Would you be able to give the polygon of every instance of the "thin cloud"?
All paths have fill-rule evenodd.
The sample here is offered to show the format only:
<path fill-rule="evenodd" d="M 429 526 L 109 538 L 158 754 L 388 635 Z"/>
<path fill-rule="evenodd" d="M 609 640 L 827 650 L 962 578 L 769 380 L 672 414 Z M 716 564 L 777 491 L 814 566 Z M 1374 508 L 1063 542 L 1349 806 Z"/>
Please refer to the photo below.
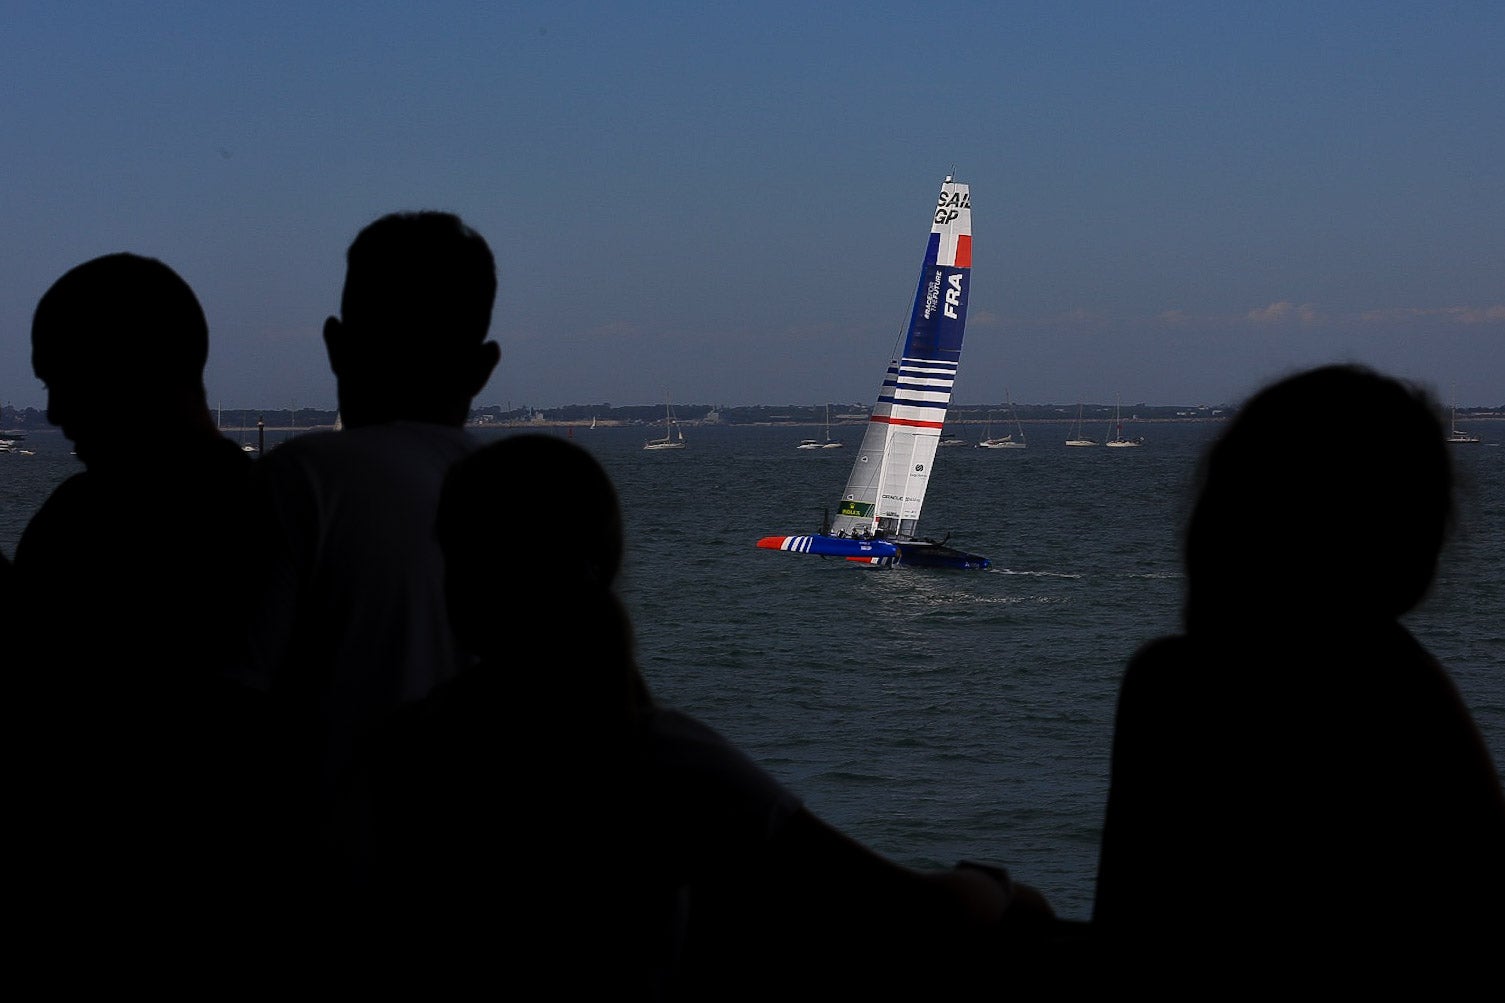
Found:
<path fill-rule="evenodd" d="M 1294 323 L 1305 325 L 1318 323 L 1322 318 L 1316 307 L 1310 304 L 1294 304 L 1288 301 L 1279 301 L 1262 308 L 1249 311 L 1245 316 L 1246 321 L 1256 324 L 1269 325 Z"/>
<path fill-rule="evenodd" d="M 1438 319 L 1464 325 L 1505 323 L 1505 304 L 1485 307 L 1399 308 L 1366 311 L 1357 318 L 1364 323 L 1394 324 L 1424 320 Z"/>

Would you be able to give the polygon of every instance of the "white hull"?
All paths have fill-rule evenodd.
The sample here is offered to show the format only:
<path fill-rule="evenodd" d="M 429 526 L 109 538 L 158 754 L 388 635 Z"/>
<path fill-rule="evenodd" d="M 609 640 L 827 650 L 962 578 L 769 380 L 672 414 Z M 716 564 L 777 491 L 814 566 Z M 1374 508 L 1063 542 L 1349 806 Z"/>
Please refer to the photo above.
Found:
<path fill-rule="evenodd" d="M 1142 445 L 1142 438 L 1125 439 L 1122 435 L 1122 425 L 1120 407 L 1115 405 L 1114 436 L 1104 444 L 1109 447 L 1136 447 Z"/>
<path fill-rule="evenodd" d="M 1074 435 L 1064 442 L 1067 447 L 1079 447 L 1096 446 L 1100 444 L 1095 441 L 1082 435 L 1083 407 L 1079 404 L 1079 412 Z"/>

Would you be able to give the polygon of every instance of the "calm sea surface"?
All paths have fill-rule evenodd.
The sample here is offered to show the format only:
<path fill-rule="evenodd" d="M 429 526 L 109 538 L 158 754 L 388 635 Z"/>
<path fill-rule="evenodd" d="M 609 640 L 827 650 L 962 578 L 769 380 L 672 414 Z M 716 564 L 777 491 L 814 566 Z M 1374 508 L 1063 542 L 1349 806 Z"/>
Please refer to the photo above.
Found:
<path fill-rule="evenodd" d="M 621 590 L 636 620 L 643 668 L 658 697 L 713 724 L 801 795 L 818 814 L 897 861 L 945 867 L 962 858 L 994 859 L 1044 891 L 1067 919 L 1089 915 L 1117 683 L 1126 660 L 1139 643 L 1177 628 L 1181 584 L 1178 545 L 1196 459 L 1219 425 L 1140 423 L 1126 432 L 1146 437 L 1141 449 L 1068 449 L 1066 423 L 1027 425 L 1028 450 L 941 449 L 921 529 L 993 559 L 988 571 L 870 570 L 836 560 L 756 550 L 758 536 L 814 531 L 843 488 L 862 429 L 833 427 L 847 449 L 801 451 L 794 445 L 823 428 L 689 428 L 686 450 L 642 451 L 645 428 L 573 429 L 570 436 L 598 456 L 617 482 L 626 514 L 630 550 Z M 1461 530 L 1449 550 L 1432 596 L 1407 624 L 1450 669 L 1486 736 L 1498 769 L 1505 771 L 1505 525 L 1505 428 L 1491 424 L 1482 445 L 1455 448 L 1463 489 Z M 27 436 L 35 455 L 0 454 L 0 549 L 11 555 L 24 525 L 55 484 L 79 467 L 61 436 L 48 430 Z M 522 532 L 567 532 L 572 513 L 562 511 L 549 525 L 517 527 Z"/>

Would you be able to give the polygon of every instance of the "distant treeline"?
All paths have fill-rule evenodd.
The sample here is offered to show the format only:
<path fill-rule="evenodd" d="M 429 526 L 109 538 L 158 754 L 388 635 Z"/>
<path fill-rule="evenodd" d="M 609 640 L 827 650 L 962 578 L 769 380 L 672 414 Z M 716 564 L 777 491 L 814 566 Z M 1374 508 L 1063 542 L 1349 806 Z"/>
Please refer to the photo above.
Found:
<path fill-rule="evenodd" d="M 477 409 L 472 415 L 477 422 L 503 424 L 533 423 L 556 424 L 588 424 L 594 419 L 597 423 L 663 425 L 664 405 L 618 406 L 600 404 L 541 409 L 523 408 L 510 410 L 494 407 Z M 819 425 L 825 422 L 826 405 L 762 405 L 732 406 L 701 404 L 673 405 L 674 419 L 687 424 L 758 425 Z M 952 404 L 947 413 L 947 424 L 1007 423 L 1015 418 L 1022 422 L 1068 422 L 1077 420 L 1078 405 L 976 404 Z M 1123 420 L 1174 421 L 1218 420 L 1230 413 L 1227 408 L 1203 406 L 1153 406 L 1120 406 Z M 863 423 L 871 412 L 871 404 L 830 404 L 831 424 Z M 1115 405 L 1082 404 L 1082 417 L 1091 420 L 1111 420 Z"/>
<path fill-rule="evenodd" d="M 500 425 L 559 424 L 661 425 L 665 417 L 663 404 L 616 406 L 605 403 L 547 408 L 486 406 L 471 411 L 471 423 Z M 675 419 L 686 424 L 767 425 L 819 425 L 825 422 L 825 405 L 770 405 L 726 406 L 703 404 L 673 405 Z M 951 404 L 946 424 L 1006 423 L 1016 418 L 1023 423 L 1074 422 L 1078 415 L 1078 404 Z M 1227 419 L 1235 409 L 1228 405 L 1081 404 L 1082 419 L 1095 422 L 1111 421 L 1117 406 L 1124 421 L 1215 421 Z M 238 409 L 220 409 L 216 417 L 222 429 L 255 429 L 260 422 L 268 429 L 308 429 L 333 427 L 337 422 L 338 411 L 312 408 Z M 0 429 L 22 430 L 48 428 L 44 410 L 0 406 Z M 830 415 L 833 425 L 862 422 L 871 411 L 870 404 L 831 404 Z M 1458 419 L 1505 418 L 1505 405 L 1493 408 L 1458 408 Z M 149 421 L 149 412 L 144 409 L 141 415 L 123 417 Z"/>

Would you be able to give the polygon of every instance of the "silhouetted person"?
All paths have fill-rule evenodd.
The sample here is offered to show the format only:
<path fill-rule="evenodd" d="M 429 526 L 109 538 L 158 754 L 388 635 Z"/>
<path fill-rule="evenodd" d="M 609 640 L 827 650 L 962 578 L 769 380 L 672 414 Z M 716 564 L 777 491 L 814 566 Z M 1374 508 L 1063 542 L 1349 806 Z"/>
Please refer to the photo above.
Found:
<path fill-rule="evenodd" d="M 232 548 L 243 529 L 241 504 L 251 463 L 234 444 L 219 433 L 205 398 L 202 376 L 208 353 L 208 326 L 193 291 L 171 268 L 154 259 L 123 253 L 96 258 L 71 269 L 46 292 L 36 308 L 32 330 L 32 368 L 48 390 L 48 421 L 62 429 L 86 469 L 61 483 L 26 526 L 14 559 L 38 614 L 59 629 L 47 639 L 43 665 L 80 667 L 99 658 L 151 652 L 154 678 L 184 668 L 197 676 L 209 650 L 223 644 L 220 588 L 233 586 Z"/>
<path fill-rule="evenodd" d="M 14 568 L 9 558 L 4 552 L 0 550 L 0 610 L 12 611 L 13 594 L 14 590 Z"/>
<path fill-rule="evenodd" d="M 1163 989 L 1168 978 L 1198 978 L 1221 962 L 1253 979 L 1312 972 L 1385 982 L 1403 972 L 1438 972 L 1505 942 L 1505 795 L 1483 739 L 1448 674 L 1398 621 L 1428 592 L 1453 514 L 1452 478 L 1438 405 L 1418 389 L 1361 367 L 1329 366 L 1293 375 L 1265 388 L 1243 406 L 1203 459 L 1201 485 L 1185 538 L 1185 634 L 1151 642 L 1135 654 L 1121 683 L 1093 920 L 1098 934 L 1130 972 Z M 1331 437 L 1362 414 L 1375 434 Z"/>
<path fill-rule="evenodd" d="M 475 662 L 395 720 L 381 737 L 346 805 L 348 844 L 362 857 L 365 909 L 383 930 L 398 926 L 386 915 L 446 915 L 470 902 L 488 903 L 496 918 L 438 932 L 446 948 L 461 940 L 481 965 L 548 971 L 553 993 L 615 999 L 764 999 L 775 987 L 817 992 L 852 991 L 874 999 L 890 989 L 928 987 L 941 999 L 983 973 L 991 990 L 1007 947 L 1006 916 L 1024 927 L 1049 920 L 1049 908 L 1034 890 L 978 869 L 921 872 L 896 865 L 824 823 L 747 756 L 701 722 L 654 702 L 636 664 L 632 625 L 613 588 L 623 557 L 622 522 L 614 486 L 590 453 L 561 438 L 526 433 L 496 441 L 455 464 L 438 511 L 438 536 L 445 553 L 448 606 L 457 638 Z"/>
<path fill-rule="evenodd" d="M 432 528 L 442 480 L 450 464 L 474 447 L 464 426 L 473 396 L 485 385 L 499 357 L 498 345 L 487 339 L 497 284 L 494 260 L 486 241 L 451 213 L 419 212 L 386 215 L 363 228 L 349 247 L 340 316 L 326 319 L 323 336 L 337 385 L 342 430 L 305 433 L 278 446 L 253 464 L 260 514 L 255 612 L 242 677 L 268 692 L 289 720 L 290 755 L 312 827 L 358 739 L 403 703 L 421 697 L 460 667 L 443 602 L 442 559 Z"/>
<path fill-rule="evenodd" d="M 32 323 L 32 367 L 47 389 L 49 421 L 62 429 L 85 468 L 59 484 L 27 525 L 15 551 L 15 587 L 30 647 L 21 679 L 27 697 L 12 706 L 26 741 L 24 779 L 28 808 L 12 818 L 31 851 L 24 878 L 41 900 L 30 905 L 66 927 L 115 924 L 128 912 L 134 923 L 109 931 L 112 943 L 134 943 L 136 913 L 148 899 L 164 914 L 158 935 L 175 938 L 226 924 L 226 907 L 259 881 L 249 875 L 238 841 L 261 843 L 261 790 L 249 773 L 262 732 L 250 694 L 226 683 L 224 675 L 231 626 L 238 614 L 233 589 L 243 580 L 241 539 L 248 525 L 244 504 L 250 460 L 218 431 L 205 399 L 202 375 L 208 352 L 208 326 L 198 300 L 183 279 L 160 260 L 122 253 L 95 258 L 68 271 L 40 298 Z"/>

